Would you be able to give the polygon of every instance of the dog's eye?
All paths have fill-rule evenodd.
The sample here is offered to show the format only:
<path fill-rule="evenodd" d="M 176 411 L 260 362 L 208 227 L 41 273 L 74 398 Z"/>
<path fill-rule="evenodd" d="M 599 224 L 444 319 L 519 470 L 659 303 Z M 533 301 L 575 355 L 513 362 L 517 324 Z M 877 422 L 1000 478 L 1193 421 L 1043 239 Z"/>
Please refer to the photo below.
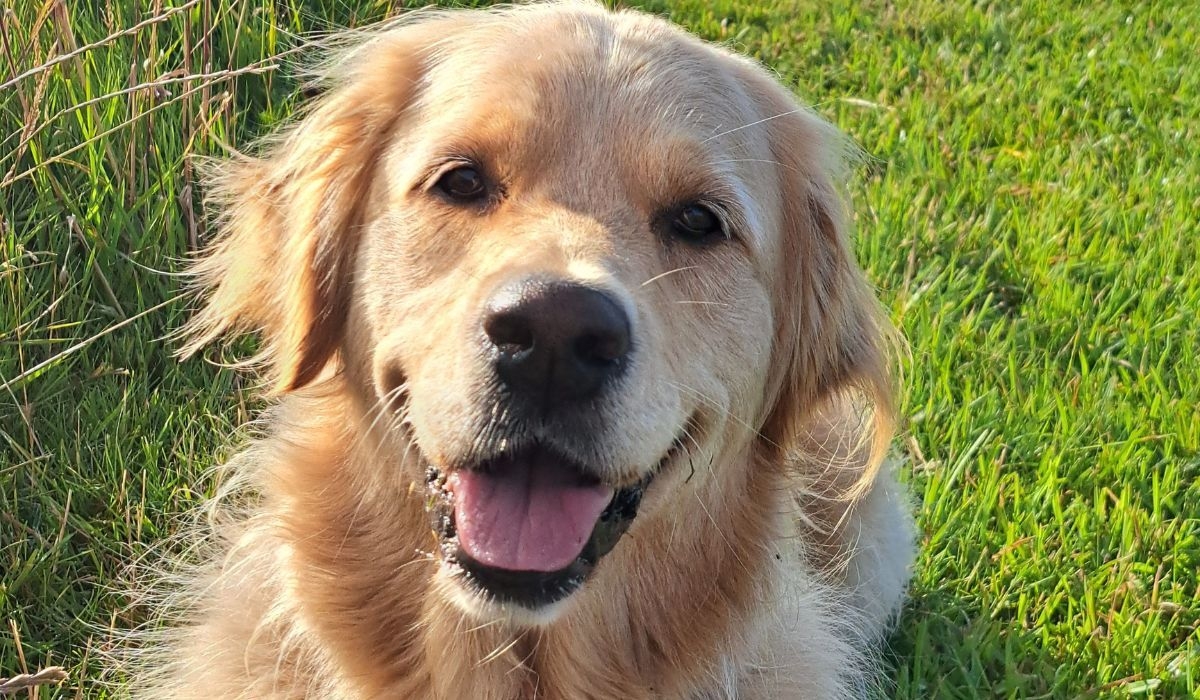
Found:
<path fill-rule="evenodd" d="M 470 202 L 483 198 L 487 193 L 487 187 L 483 176 L 476 168 L 469 166 L 461 166 L 448 171 L 441 176 L 435 184 L 435 188 L 453 200 L 464 202 Z"/>
<path fill-rule="evenodd" d="M 708 206 L 698 203 L 693 203 L 683 207 L 676 212 L 671 222 L 671 226 L 676 235 L 689 242 L 696 243 L 706 243 L 718 238 L 726 238 L 727 234 L 721 217 Z"/>

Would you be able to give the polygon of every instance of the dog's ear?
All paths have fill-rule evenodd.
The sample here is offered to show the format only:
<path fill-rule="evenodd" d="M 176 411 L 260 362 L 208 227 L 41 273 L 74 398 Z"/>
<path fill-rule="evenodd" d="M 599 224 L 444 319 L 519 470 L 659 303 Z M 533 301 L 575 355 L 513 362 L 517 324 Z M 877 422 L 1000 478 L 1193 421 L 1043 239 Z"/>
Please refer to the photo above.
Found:
<path fill-rule="evenodd" d="M 825 441 L 846 437 L 827 433 L 830 423 L 856 424 L 854 443 L 836 451 L 855 466 L 853 478 L 839 480 L 839 497 L 853 498 L 869 486 L 891 438 L 894 420 L 889 355 L 895 336 L 854 256 L 849 233 L 850 226 L 841 188 L 850 144 L 835 128 L 801 107 L 779 87 L 771 86 L 776 92 L 770 124 L 773 156 L 779 165 L 783 214 L 775 296 L 777 300 L 774 374 L 762 434 L 790 460 L 817 444 L 823 451 L 831 447 Z"/>
<path fill-rule="evenodd" d="M 205 304 L 182 331 L 187 340 L 180 354 L 187 356 L 218 337 L 231 332 L 260 331 L 263 347 L 256 359 L 267 368 L 269 383 L 280 393 L 310 384 L 336 355 L 347 310 L 349 274 L 367 196 L 385 143 L 402 118 L 421 71 L 424 49 L 438 34 L 434 22 L 380 32 L 334 62 L 324 77 L 328 89 L 313 102 L 300 121 L 255 157 L 242 156 L 215 164 L 209 169 L 207 205 L 215 214 L 217 237 L 190 269 L 197 288 L 204 294 Z"/>

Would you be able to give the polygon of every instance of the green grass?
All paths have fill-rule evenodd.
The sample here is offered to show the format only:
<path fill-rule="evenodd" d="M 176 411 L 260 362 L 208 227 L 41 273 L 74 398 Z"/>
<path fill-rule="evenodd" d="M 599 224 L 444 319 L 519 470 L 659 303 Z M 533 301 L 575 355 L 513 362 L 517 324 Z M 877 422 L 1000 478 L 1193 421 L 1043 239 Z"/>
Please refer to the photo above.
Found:
<path fill-rule="evenodd" d="M 896 698 L 1200 697 L 1200 192 L 1200 69 L 1200 9 L 1190 3 L 1120 3 L 837 0 L 749 3 L 658 0 L 649 8 L 760 58 L 874 156 L 854 186 L 861 258 L 913 350 L 905 368 L 904 430 L 898 441 L 918 503 L 923 549 L 909 607 L 892 643 Z M 130 552 L 168 535 L 173 516 L 199 501 L 207 487 L 200 474 L 222 456 L 229 434 L 253 412 L 243 379 L 198 360 L 178 365 L 164 336 L 185 317 L 179 294 L 178 262 L 204 233 L 190 157 L 244 144 L 285 118 L 297 100 L 297 85 L 272 57 L 295 45 L 293 36 L 380 19 L 391 3 L 380 0 L 282 0 L 272 3 L 194 0 L 187 9 L 106 42 L 102 39 L 185 2 L 67 3 L 17 0 L 0 30 L 0 83 L 86 43 L 103 44 L 0 90 L 0 677 L 52 663 L 68 666 L 74 678 L 52 697 L 103 697 L 89 651 L 122 603 L 109 592 Z M 145 81 L 164 85 L 122 92 Z"/>

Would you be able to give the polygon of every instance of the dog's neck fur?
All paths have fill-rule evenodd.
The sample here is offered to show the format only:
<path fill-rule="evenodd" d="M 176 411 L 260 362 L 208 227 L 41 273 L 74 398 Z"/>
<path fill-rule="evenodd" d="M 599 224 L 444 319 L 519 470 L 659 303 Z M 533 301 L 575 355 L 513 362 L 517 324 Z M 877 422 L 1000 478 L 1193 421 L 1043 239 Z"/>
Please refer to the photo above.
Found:
<path fill-rule="evenodd" d="M 423 507 L 424 489 L 402 490 L 395 485 L 422 473 L 419 465 L 362 468 L 355 460 L 394 460 L 349 426 L 371 424 L 345 412 L 361 410 L 345 391 L 324 387 L 319 398 L 291 397 L 279 408 L 289 436 L 310 436 L 304 444 L 267 442 L 261 476 L 270 482 L 267 520 L 287 533 L 276 545 L 278 583 L 296 602 L 296 609 L 265 615 L 248 644 L 278 644 L 275 687 L 290 686 L 298 696 L 374 698 L 477 698 L 481 700 L 579 700 L 589 698 L 687 698 L 700 690 L 684 686 L 684 679 L 709 678 L 717 686 L 731 659 L 744 655 L 746 622 L 771 593 L 767 588 L 775 577 L 762 570 L 777 563 L 764 544 L 773 541 L 781 508 L 755 490 L 778 493 L 770 469 L 725 470 L 752 475 L 739 494 L 680 513 L 644 515 L 556 622 L 536 629 L 503 622 L 483 623 L 469 617 L 436 586 L 435 538 Z M 361 475 L 392 472 L 397 478 L 391 486 L 363 482 Z"/>

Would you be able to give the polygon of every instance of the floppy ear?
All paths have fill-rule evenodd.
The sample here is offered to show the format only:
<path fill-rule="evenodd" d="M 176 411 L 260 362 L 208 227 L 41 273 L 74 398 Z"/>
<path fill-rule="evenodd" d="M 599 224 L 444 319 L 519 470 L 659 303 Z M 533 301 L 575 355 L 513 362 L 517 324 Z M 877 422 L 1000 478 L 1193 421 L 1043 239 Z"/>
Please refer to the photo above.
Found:
<path fill-rule="evenodd" d="M 829 440 L 844 442 L 847 424 L 853 426 L 850 443 L 825 456 L 838 462 L 844 474 L 825 476 L 829 497 L 852 500 L 868 489 L 891 439 L 893 427 L 892 381 L 888 368 L 888 345 L 895 341 L 893 331 L 853 255 L 846 209 L 839 185 L 849 147 L 841 133 L 812 113 L 797 107 L 790 95 L 776 100 L 771 124 L 773 149 L 782 181 L 783 229 L 775 298 L 781 300 L 776 310 L 775 375 L 763 432 L 789 463 L 811 457 L 814 444 L 822 453 L 830 450 Z"/>
<path fill-rule="evenodd" d="M 336 355 L 347 308 L 349 274 L 366 198 L 384 144 L 405 107 L 417 78 L 425 25 L 380 33 L 342 57 L 324 77 L 331 85 L 298 123 L 257 157 L 240 156 L 213 166 L 209 172 L 207 205 L 216 211 L 217 238 L 190 268 L 197 287 L 205 294 L 205 304 L 182 331 L 188 340 L 180 353 L 187 356 L 227 332 L 260 331 L 262 336 L 261 360 L 276 391 L 290 391 L 312 382 Z"/>

